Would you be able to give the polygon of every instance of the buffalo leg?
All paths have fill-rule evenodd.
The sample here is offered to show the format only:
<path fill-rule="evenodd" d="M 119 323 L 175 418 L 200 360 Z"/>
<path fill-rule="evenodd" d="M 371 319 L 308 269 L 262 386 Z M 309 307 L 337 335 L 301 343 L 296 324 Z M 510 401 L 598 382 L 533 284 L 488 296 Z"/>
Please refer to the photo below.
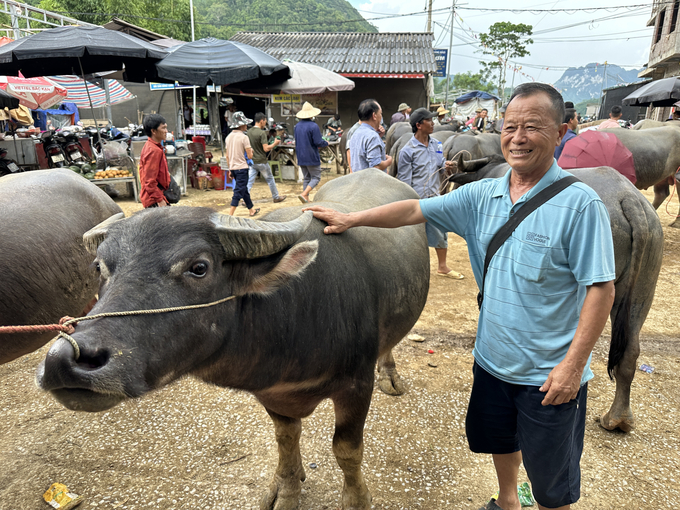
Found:
<path fill-rule="evenodd" d="M 680 209 L 679 209 L 675 220 L 668 226 L 675 228 L 680 228 Z M 680 182 L 676 177 L 675 184 L 676 190 L 676 194 L 679 200 L 680 200 Z"/>
<path fill-rule="evenodd" d="M 661 204 L 662 204 L 670 194 L 668 182 L 665 178 L 664 180 L 654 185 L 653 189 L 654 191 L 654 199 L 652 204 L 655 209 L 658 209 Z"/>
<path fill-rule="evenodd" d="M 336 422 L 333 443 L 333 451 L 337 461 L 344 474 L 345 480 L 342 497 L 342 510 L 371 510 L 371 497 L 362 475 L 361 466 L 363 455 L 363 432 L 365 421 L 370 405 L 373 387 L 373 379 L 372 374 L 363 381 L 354 380 L 345 391 L 332 397 L 334 404 Z"/>
<path fill-rule="evenodd" d="M 305 480 L 305 474 L 300 453 L 299 442 L 301 431 L 301 420 L 282 416 L 266 409 L 274 423 L 276 439 L 279 453 L 279 462 L 275 474 L 268 491 L 262 499 L 260 506 L 260 510 L 292 510 L 298 507 L 301 490 L 301 482 Z"/>
<path fill-rule="evenodd" d="M 378 373 L 379 377 L 378 381 L 380 389 L 387 394 L 395 396 L 403 394 L 405 391 L 405 386 L 401 377 L 397 371 L 395 362 L 392 353 L 392 348 L 388 352 L 379 357 L 378 362 Z"/>
<path fill-rule="evenodd" d="M 639 341 L 639 332 L 646 316 L 646 311 L 641 322 L 636 321 L 632 318 L 637 314 L 633 310 L 629 329 L 629 336 L 623 357 L 613 372 L 616 383 L 615 397 L 611 407 L 600 419 L 600 423 L 606 430 L 613 430 L 617 428 L 625 432 L 630 432 L 635 426 L 635 419 L 630 404 L 630 394 L 632 382 L 634 378 L 637 362 L 640 350 Z M 612 330 L 616 327 L 614 320 L 620 303 L 618 298 L 612 310 Z M 615 335 L 614 329 L 611 336 Z"/>

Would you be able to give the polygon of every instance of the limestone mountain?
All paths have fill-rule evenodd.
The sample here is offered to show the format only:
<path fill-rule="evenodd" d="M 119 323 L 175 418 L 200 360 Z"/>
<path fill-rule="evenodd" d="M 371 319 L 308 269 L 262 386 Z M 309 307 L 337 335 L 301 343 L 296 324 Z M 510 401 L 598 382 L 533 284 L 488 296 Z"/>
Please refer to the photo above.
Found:
<path fill-rule="evenodd" d="M 608 65 L 591 63 L 581 67 L 567 69 L 554 85 L 561 93 L 566 101 L 578 102 L 589 99 L 600 98 L 602 90 L 616 85 L 632 83 L 643 80 L 637 76 L 641 69 L 626 70 L 616 65 Z"/>

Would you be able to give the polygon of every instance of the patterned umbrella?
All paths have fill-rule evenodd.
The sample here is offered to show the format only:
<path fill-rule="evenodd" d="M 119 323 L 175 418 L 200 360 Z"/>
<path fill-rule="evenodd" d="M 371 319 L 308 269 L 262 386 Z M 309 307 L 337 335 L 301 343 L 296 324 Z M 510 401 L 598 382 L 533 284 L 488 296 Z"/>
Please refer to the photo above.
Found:
<path fill-rule="evenodd" d="M 613 133 L 592 130 L 585 132 L 567 142 L 557 164 L 564 169 L 587 168 L 601 166 L 608 166 L 615 169 L 635 184 L 637 179 L 634 166 L 633 155 Z"/>
<path fill-rule="evenodd" d="M 66 89 L 44 77 L 34 78 L 29 78 L 5 76 L 0 76 L 0 89 L 20 100 L 20 103 L 30 109 L 46 109 L 66 99 L 68 94 Z"/>

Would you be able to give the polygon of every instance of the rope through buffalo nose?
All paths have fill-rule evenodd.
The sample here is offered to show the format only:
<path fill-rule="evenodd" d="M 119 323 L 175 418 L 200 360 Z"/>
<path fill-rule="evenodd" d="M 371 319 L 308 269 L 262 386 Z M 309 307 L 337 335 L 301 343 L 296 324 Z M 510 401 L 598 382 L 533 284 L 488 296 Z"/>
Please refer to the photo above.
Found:
<path fill-rule="evenodd" d="M 74 349 L 76 362 L 80 356 L 80 349 L 75 339 L 69 335 L 75 332 L 75 324 L 85 321 L 108 317 L 118 317 L 140 315 L 147 315 L 205 308 L 214 306 L 234 299 L 237 296 L 233 295 L 213 302 L 194 305 L 189 305 L 147 310 L 139 310 L 115 312 L 108 312 L 76 318 L 67 317 L 63 317 L 58 324 L 17 326 L 4 326 L 0 327 L 0 333 L 25 333 L 55 331 L 59 331 L 57 338 L 64 338 L 71 344 Z"/>

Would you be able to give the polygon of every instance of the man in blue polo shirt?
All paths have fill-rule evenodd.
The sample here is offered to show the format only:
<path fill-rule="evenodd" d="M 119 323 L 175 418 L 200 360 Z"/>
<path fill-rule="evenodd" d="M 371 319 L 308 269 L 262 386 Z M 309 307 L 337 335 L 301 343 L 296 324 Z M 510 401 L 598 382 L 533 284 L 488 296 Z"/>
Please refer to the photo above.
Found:
<path fill-rule="evenodd" d="M 440 148 L 442 143 L 430 136 L 434 130 L 434 119 L 439 112 L 432 112 L 425 108 L 419 108 L 412 113 L 409 119 L 414 135 L 399 152 L 399 161 L 397 178 L 414 189 L 421 199 L 439 196 L 440 178 L 440 170 L 444 168 L 453 168 L 453 162 L 445 160 Z M 464 275 L 450 269 L 447 264 L 447 257 L 448 245 L 447 232 L 439 229 L 428 222 L 426 228 L 428 246 L 435 249 L 438 261 L 437 275 L 454 279 L 462 279 Z"/>
<path fill-rule="evenodd" d="M 385 154 L 385 145 L 381 138 L 380 134 L 382 117 L 382 110 L 379 104 L 373 99 L 366 99 L 360 103 L 358 110 L 358 117 L 361 123 L 349 141 L 350 158 L 352 172 L 356 172 L 368 168 L 377 168 L 381 170 L 387 169 L 392 164 L 392 157 Z"/>
<path fill-rule="evenodd" d="M 577 136 L 575 131 L 578 126 L 578 116 L 576 110 L 572 108 L 567 108 L 565 111 L 565 117 L 564 122 L 567 126 L 567 130 L 561 141 L 560 145 L 555 149 L 554 156 L 555 160 L 558 161 L 564 149 L 566 143 Z"/>
<path fill-rule="evenodd" d="M 500 488 L 498 500 L 491 499 L 482 509 L 521 510 L 516 488 L 520 464 L 524 462 L 539 509 L 567 509 L 580 498 L 580 464 L 585 426 L 587 383 L 593 376 L 590 366 L 591 352 L 605 325 L 613 303 L 615 271 L 612 236 L 607 210 L 595 192 L 583 183 L 575 183 L 548 201 L 526 218 L 496 253 L 488 269 L 474 352 L 474 381 L 465 423 L 470 449 L 475 452 L 492 454 Z M 353 226 L 392 228 L 425 222 L 460 235 L 467 241 L 470 260 L 477 283 L 481 284 L 485 254 L 492 237 L 523 204 L 555 181 L 569 175 L 557 166 L 552 153 L 565 133 L 563 98 L 549 85 L 533 82 L 517 86 L 507 107 L 501 138 L 502 153 L 512 169 L 503 179 L 485 179 L 464 186 L 444 196 L 427 199 L 401 201 L 365 211 L 346 214 L 318 207 L 311 208 L 317 218 L 326 221 L 325 234 L 340 233 Z"/>

